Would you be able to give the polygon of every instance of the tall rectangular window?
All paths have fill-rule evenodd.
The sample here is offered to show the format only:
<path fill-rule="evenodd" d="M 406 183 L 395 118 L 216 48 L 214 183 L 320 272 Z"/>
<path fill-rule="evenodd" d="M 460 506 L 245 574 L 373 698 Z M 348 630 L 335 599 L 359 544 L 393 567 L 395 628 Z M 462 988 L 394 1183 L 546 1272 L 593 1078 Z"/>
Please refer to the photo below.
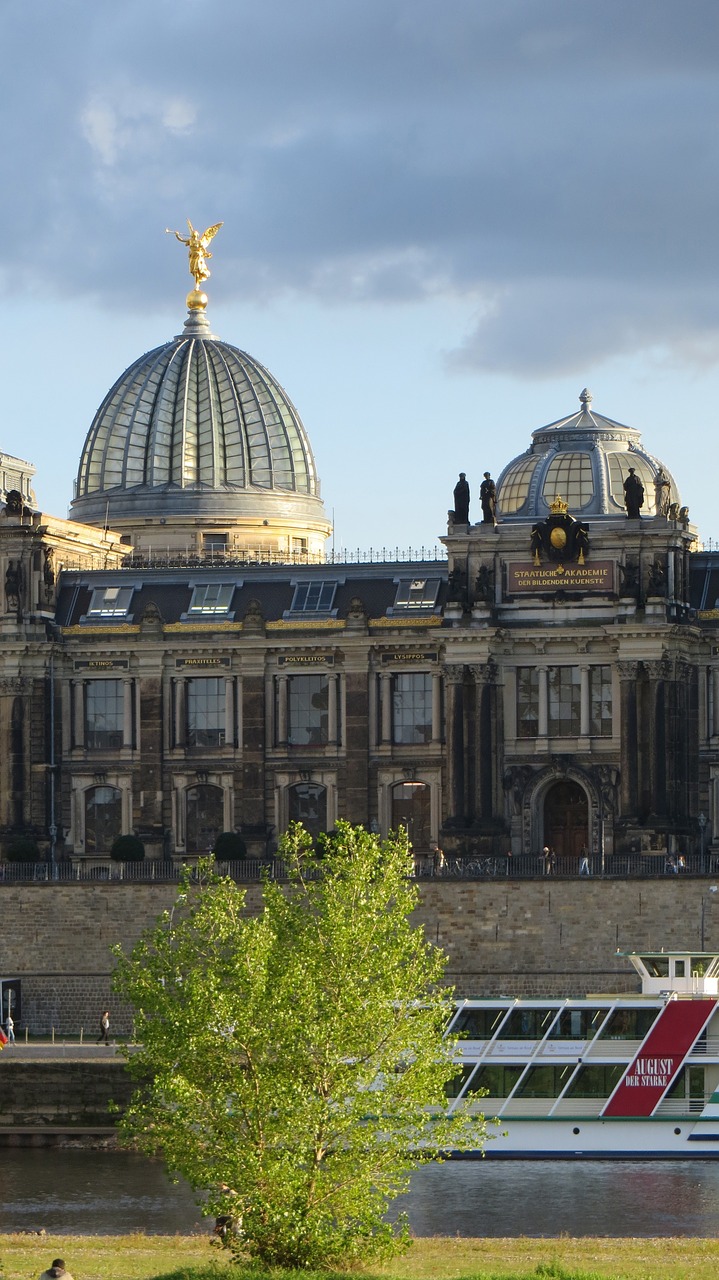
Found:
<path fill-rule="evenodd" d="M 581 723 L 581 698 L 580 671 L 578 667 L 563 667 L 548 668 L 548 719 L 550 736 L 579 736 Z"/>
<path fill-rule="evenodd" d="M 611 670 L 610 666 L 590 666 L 590 732 L 592 736 L 612 736 L 612 689 Z"/>
<path fill-rule="evenodd" d="M 393 742 L 399 744 L 417 744 L 430 742 L 432 735 L 432 676 L 428 673 L 404 673 L 393 676 Z"/>
<path fill-rule="evenodd" d="M 218 677 L 211 677 L 187 680 L 187 746 L 209 747 L 225 745 L 225 679 Z"/>
<path fill-rule="evenodd" d="M 537 737 L 539 729 L 539 677 L 537 669 L 533 667 L 519 667 L 517 671 L 517 736 L 526 738 Z"/>
<path fill-rule="evenodd" d="M 105 680 L 90 680 L 85 683 L 85 746 L 91 750 L 109 750 L 123 747 L 123 682 L 117 678 Z"/>
<path fill-rule="evenodd" d="M 326 675 L 295 675 L 288 678 L 288 743 L 295 745 L 322 745 L 328 743 L 328 715 L 329 683 Z"/>

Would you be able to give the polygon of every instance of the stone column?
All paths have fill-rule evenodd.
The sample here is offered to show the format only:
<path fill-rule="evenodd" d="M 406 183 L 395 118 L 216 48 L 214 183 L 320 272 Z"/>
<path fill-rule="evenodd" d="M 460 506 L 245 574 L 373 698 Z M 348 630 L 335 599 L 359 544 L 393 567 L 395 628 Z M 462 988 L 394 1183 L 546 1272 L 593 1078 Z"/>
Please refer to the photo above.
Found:
<path fill-rule="evenodd" d="M 276 677 L 270 676 L 265 679 L 264 688 L 265 734 L 268 747 L 271 748 L 277 744 L 276 706 Z M 245 745 L 249 745 L 249 740 Z"/>
<path fill-rule="evenodd" d="M 338 741 L 338 676 L 334 673 L 328 675 L 328 743 L 331 745 L 336 745 Z"/>
<path fill-rule="evenodd" d="M 378 744 L 377 707 L 378 692 L 377 675 L 375 671 L 370 670 L 368 677 L 368 739 L 370 752 L 373 752 Z"/>
<path fill-rule="evenodd" d="M 278 675 L 277 680 L 277 746 L 286 746 L 288 739 L 288 709 L 289 677 L 285 675 Z"/>
<path fill-rule="evenodd" d="M 441 709 L 441 694 L 442 690 L 441 679 L 441 675 L 438 671 L 432 672 L 432 716 L 431 745 L 437 747 L 441 744 L 442 736 Z"/>
<path fill-rule="evenodd" d="M 587 665 L 580 666 L 580 736 L 583 738 L 589 738 L 591 729 L 590 718 L 590 671 Z"/>
<path fill-rule="evenodd" d="M 392 739 L 392 678 L 390 673 L 383 671 L 380 675 L 381 732 L 380 745 L 384 746 L 390 744 Z"/>
<path fill-rule="evenodd" d="M 710 704 L 711 708 L 710 733 L 712 737 L 719 736 L 719 666 L 716 666 L 711 669 L 711 679 L 710 683 L 711 693 L 711 700 Z"/>
<path fill-rule="evenodd" d="M 537 666 L 538 680 L 538 737 L 547 739 L 548 734 L 548 668 L 545 666 Z"/>
<path fill-rule="evenodd" d="M 72 681 L 73 695 L 73 723 L 74 731 L 73 738 L 74 746 L 79 747 L 83 747 L 85 743 L 85 724 L 84 701 L 84 682 L 81 680 Z"/>
<path fill-rule="evenodd" d="M 139 751 L 142 746 L 142 740 L 141 735 L 142 729 L 140 681 L 136 679 L 134 682 L 134 690 L 135 712 L 134 720 L 135 726 L 135 749 Z M 163 714 L 163 726 L 167 725 L 168 717 Z M 163 734 L 163 744 L 164 742 L 164 732 Z M 165 695 L 164 689 L 162 694 Z"/>
<path fill-rule="evenodd" d="M 501 762 L 498 757 L 498 741 L 496 711 L 496 679 L 497 671 L 495 663 L 491 659 L 485 664 L 478 664 L 471 667 L 476 689 L 476 728 L 474 757 L 475 761 L 474 778 L 475 812 L 478 818 L 488 820 L 493 819 L 495 807 L 496 779 L 501 772 Z"/>
<path fill-rule="evenodd" d="M 72 717 L 72 682 L 64 679 L 61 686 L 61 749 L 63 758 L 68 755 L 72 745 L 71 729 Z"/>
<path fill-rule="evenodd" d="M 234 677 L 227 677 L 225 680 L 225 746 L 230 750 L 234 748 L 235 742 L 235 684 Z"/>
<path fill-rule="evenodd" d="M 621 740 L 620 744 L 621 792 L 621 808 L 623 816 L 635 815 L 637 808 L 637 723 L 636 684 L 638 669 L 638 662 L 618 662 L 617 667 L 620 683 L 620 720 Z"/>
<path fill-rule="evenodd" d="M 649 681 L 648 700 L 648 718 L 646 724 L 638 724 L 638 739 L 639 747 L 638 760 L 639 770 L 645 779 L 650 797 L 651 813 L 658 815 L 666 814 L 667 799 L 667 778 L 666 767 L 667 729 L 666 682 L 671 676 L 671 664 L 665 660 L 644 662 L 643 666 Z"/>
<path fill-rule="evenodd" d="M 174 747 L 184 746 L 186 739 L 186 688 L 187 680 L 183 677 L 174 678 Z"/>
<path fill-rule="evenodd" d="M 463 688 L 464 666 L 444 666 L 443 671 L 445 686 L 445 730 L 448 780 L 448 816 L 451 820 L 460 821 L 464 816 L 464 703 Z"/>
<path fill-rule="evenodd" d="M 123 748 L 133 749 L 133 693 L 134 683 L 131 678 L 124 678 L 122 683 L 123 685 Z"/>

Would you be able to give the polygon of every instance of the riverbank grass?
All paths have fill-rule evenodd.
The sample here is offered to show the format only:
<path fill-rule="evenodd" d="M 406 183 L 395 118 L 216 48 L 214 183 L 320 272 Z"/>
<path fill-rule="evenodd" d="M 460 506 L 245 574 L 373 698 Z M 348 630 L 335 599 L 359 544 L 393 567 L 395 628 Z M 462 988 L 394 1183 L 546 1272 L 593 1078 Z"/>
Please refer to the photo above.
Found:
<path fill-rule="evenodd" d="M 624 1239 L 598 1238 L 550 1238 L 475 1239 L 434 1237 L 415 1240 L 407 1254 L 379 1267 L 356 1268 L 351 1274 L 359 1280 L 715 1280 L 719 1272 L 719 1241 L 714 1239 L 679 1238 Z M 270 1272 L 258 1267 L 228 1266 L 225 1253 L 213 1247 L 206 1236 L 149 1236 L 138 1234 L 118 1237 L 0 1235 L 0 1274 L 3 1280 L 28 1280 L 39 1275 L 55 1257 L 63 1257 L 75 1280 L 288 1280 L 299 1273 Z M 336 1274 L 303 1271 L 304 1280 L 335 1280 Z"/>

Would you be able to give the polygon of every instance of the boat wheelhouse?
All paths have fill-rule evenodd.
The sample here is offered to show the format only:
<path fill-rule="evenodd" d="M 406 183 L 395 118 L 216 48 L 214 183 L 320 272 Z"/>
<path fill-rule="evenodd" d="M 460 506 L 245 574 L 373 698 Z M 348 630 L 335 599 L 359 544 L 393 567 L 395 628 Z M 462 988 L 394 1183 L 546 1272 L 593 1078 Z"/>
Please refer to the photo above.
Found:
<path fill-rule="evenodd" d="M 719 1156 L 719 953 L 666 951 L 617 952 L 629 960 L 641 978 L 641 992 L 634 995 L 591 994 L 578 999 L 502 998 L 461 1001 L 448 1031 L 458 1037 L 461 1069 L 450 1087 L 450 1111 L 465 1099 L 475 1109 L 500 1120 L 497 1135 L 487 1143 L 487 1157 L 689 1158 Z"/>

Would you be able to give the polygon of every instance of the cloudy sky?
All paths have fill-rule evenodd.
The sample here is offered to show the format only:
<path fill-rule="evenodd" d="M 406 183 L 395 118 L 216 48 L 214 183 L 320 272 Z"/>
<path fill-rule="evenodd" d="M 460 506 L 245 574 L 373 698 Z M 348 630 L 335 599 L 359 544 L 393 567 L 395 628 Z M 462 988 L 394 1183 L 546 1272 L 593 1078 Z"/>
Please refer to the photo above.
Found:
<path fill-rule="evenodd" d="M 338 547 L 431 546 L 443 531 L 457 472 L 465 469 L 475 490 L 485 468 L 495 474 L 529 443 L 530 431 L 577 409 L 580 389 L 590 386 L 596 410 L 641 429 L 646 447 L 669 466 L 704 538 L 719 538 L 717 417 L 719 400 L 719 8 L 715 0 L 305 0 L 30 0 L 21 5 L 0 0 L 5 53 L 0 101 L 4 196 L 0 210 L 0 274 L 4 295 L 0 365 L 4 410 L 0 448 L 37 464 L 36 492 L 44 510 L 65 514 L 85 432 L 107 388 L 133 359 L 181 330 L 189 280 L 184 252 L 163 228 L 225 221 L 214 247 L 209 311 L 214 331 L 266 363 L 294 400 L 312 440 Z"/>

